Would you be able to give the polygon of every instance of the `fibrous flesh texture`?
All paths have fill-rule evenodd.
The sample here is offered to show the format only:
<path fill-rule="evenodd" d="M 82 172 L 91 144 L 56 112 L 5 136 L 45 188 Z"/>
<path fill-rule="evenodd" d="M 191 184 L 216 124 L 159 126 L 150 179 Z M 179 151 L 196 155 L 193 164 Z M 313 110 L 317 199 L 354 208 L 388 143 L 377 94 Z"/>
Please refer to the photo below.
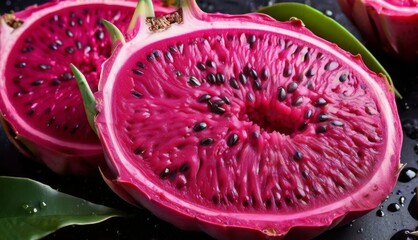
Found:
<path fill-rule="evenodd" d="M 413 62 L 418 60 L 418 2 L 415 0 L 404 1 L 400 0 L 338 0 L 341 6 L 343 11 L 357 26 L 366 40 L 375 48 L 382 48 L 386 51 L 401 58 L 406 61 Z"/>
<path fill-rule="evenodd" d="M 217 238 L 242 239 L 269 238 L 282 239 L 308 239 L 335 225 L 345 222 L 376 207 L 389 193 L 396 182 L 402 136 L 393 93 L 385 78 L 368 70 L 359 57 L 355 57 L 309 32 L 299 20 L 279 23 L 263 15 L 255 14 L 236 16 L 202 13 L 192 1 L 183 1 L 183 23 L 173 25 L 165 32 L 151 32 L 143 28 L 133 40 L 118 48 L 105 65 L 96 98 L 99 113 L 96 119 L 97 129 L 106 151 L 109 168 L 106 173 L 109 185 L 127 201 L 146 206 L 158 216 L 184 229 L 201 229 Z"/>

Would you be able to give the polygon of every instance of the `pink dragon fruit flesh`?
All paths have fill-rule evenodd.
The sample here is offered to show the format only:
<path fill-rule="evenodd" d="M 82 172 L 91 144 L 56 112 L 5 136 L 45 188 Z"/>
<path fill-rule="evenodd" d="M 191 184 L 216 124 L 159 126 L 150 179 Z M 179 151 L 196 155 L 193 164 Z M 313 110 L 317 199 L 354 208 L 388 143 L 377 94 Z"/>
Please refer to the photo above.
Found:
<path fill-rule="evenodd" d="M 343 11 L 353 22 L 359 29 L 366 40 L 375 48 L 382 48 L 386 51 L 407 61 L 414 62 L 418 60 L 418 0 L 338 0 Z"/>
<path fill-rule="evenodd" d="M 136 1 L 112 0 L 108 1 L 98 0 L 78 0 L 56 1 L 30 7 L 23 11 L 4 15 L 0 19 L 0 118 L 11 139 L 19 149 L 27 155 L 41 160 L 53 170 L 59 173 L 67 172 L 78 174 L 88 174 L 95 170 L 100 163 L 104 161 L 102 147 L 97 137 L 88 124 L 76 82 L 70 68 L 70 63 L 76 64 L 89 78 L 89 84 L 92 89 L 97 89 L 98 80 L 102 62 L 110 56 L 112 43 L 100 19 L 110 20 L 124 31 L 130 21 L 136 5 Z M 156 11 L 166 11 L 160 4 Z"/>
<path fill-rule="evenodd" d="M 97 114 L 95 118 L 96 129 L 104 147 L 108 168 L 103 170 L 106 181 L 112 189 L 127 201 L 147 208 L 159 217 L 182 229 L 203 231 L 218 239 L 310 239 L 333 227 L 347 222 L 373 209 L 383 201 L 395 185 L 400 167 L 400 150 L 402 142 L 402 132 L 392 89 L 383 75 L 372 72 L 363 63 L 360 56 L 354 56 L 310 32 L 299 19 L 295 19 L 282 23 L 262 14 L 230 15 L 218 13 L 210 14 L 202 12 L 193 0 L 183 0 L 178 11 L 162 17 L 145 17 L 147 10 L 142 10 L 138 22 L 141 27 L 133 39 L 116 45 L 112 55 L 103 65 L 98 90 L 95 95 Z M 83 78 L 74 70 L 79 82 Z M 142 6 L 147 6 L 150 1 L 142 1 Z"/>

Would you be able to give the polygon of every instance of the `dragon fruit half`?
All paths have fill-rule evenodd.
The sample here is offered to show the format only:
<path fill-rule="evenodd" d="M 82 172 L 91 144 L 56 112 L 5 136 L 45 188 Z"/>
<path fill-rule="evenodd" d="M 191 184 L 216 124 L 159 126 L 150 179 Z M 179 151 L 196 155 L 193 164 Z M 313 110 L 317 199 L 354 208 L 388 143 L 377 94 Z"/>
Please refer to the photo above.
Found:
<path fill-rule="evenodd" d="M 23 11 L 4 15 L 0 18 L 0 119 L 10 138 L 21 151 L 32 157 L 38 158 L 54 171 L 59 173 L 68 172 L 78 174 L 88 174 L 97 169 L 98 165 L 104 161 L 102 147 L 97 137 L 88 124 L 76 82 L 70 69 L 70 63 L 76 64 L 89 78 L 89 85 L 96 90 L 102 62 L 110 56 L 112 42 L 101 22 L 102 17 L 111 21 L 123 30 L 128 26 L 136 5 L 136 1 L 112 0 L 77 0 L 60 1 L 56 0 L 37 6 L 32 6 Z M 161 4 L 156 7 L 156 11 L 161 12 L 167 11 Z"/>
<path fill-rule="evenodd" d="M 140 2 L 138 26 L 142 26 L 134 38 L 126 42 L 121 38 L 109 60 L 104 63 L 98 90 L 94 95 L 95 125 L 105 150 L 108 168 L 103 170 L 106 181 L 112 189 L 128 202 L 147 207 L 157 216 L 183 229 L 204 231 L 218 239 L 309 239 L 339 224 L 346 223 L 378 206 L 390 192 L 396 182 L 400 166 L 400 150 L 402 142 L 402 132 L 392 89 L 383 75 L 372 72 L 365 66 L 359 56 L 353 56 L 335 45 L 314 35 L 297 18 L 283 23 L 264 15 L 255 13 L 243 15 L 210 14 L 202 12 L 193 0 L 182 0 L 179 11 L 160 17 L 153 17 L 149 0 Z M 83 83 L 83 76 L 73 67 L 78 82 Z"/>
<path fill-rule="evenodd" d="M 418 0 L 339 0 L 339 3 L 344 13 L 356 24 L 366 40 L 372 45 L 377 48 L 382 48 L 386 51 L 405 60 L 413 62 L 418 60 Z"/>

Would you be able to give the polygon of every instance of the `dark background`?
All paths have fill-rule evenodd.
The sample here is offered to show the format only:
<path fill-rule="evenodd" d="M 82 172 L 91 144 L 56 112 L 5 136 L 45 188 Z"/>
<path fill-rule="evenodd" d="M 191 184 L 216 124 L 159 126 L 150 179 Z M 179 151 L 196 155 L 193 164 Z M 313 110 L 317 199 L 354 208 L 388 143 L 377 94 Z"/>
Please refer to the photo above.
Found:
<path fill-rule="evenodd" d="M 58 176 L 42 166 L 23 157 L 7 139 L 0 126 L 0 175 L 28 177 L 43 182 L 60 191 L 83 198 L 93 202 L 137 213 L 132 219 L 119 218 L 111 219 L 102 223 L 88 226 L 69 226 L 50 235 L 45 239 L 153 239 L 157 240 L 174 239 L 211 239 L 204 233 L 184 232 L 156 218 L 145 209 L 136 209 L 123 202 L 112 192 L 108 188 L 99 177 L 84 177 Z M 346 240 L 366 240 L 407 239 L 394 237 L 394 234 L 404 229 L 414 230 L 418 225 L 418 210 L 415 189 L 418 185 L 418 181 L 416 178 L 406 183 L 399 182 L 386 201 L 381 204 L 377 209 L 349 224 L 330 231 L 320 236 L 315 240 L 329 240 L 333 239 Z M 375 50 L 373 46 L 366 45 L 378 58 L 391 75 L 397 88 L 404 97 L 398 104 L 400 116 L 403 121 L 411 121 L 418 118 L 417 102 L 418 98 L 418 75 L 417 64 L 406 64 Z M 267 0 L 251 1 L 229 0 L 199 0 L 199 5 L 205 10 L 211 12 L 216 11 L 232 13 L 242 13 L 254 11 L 260 6 L 272 4 L 279 1 Z M 345 17 L 340 11 L 336 0 L 302 0 L 294 1 L 308 4 L 322 11 L 339 22 L 360 38 L 356 29 Z M 403 145 L 401 161 L 411 168 L 418 168 L 418 156 L 415 152 L 418 135 L 417 129 L 417 136 L 405 136 Z M 13 10 L 18 11 L 31 4 L 45 2 L 40 0 L 23 1 L 19 0 L 0 0 L 0 14 Z M 401 207 L 399 211 L 392 212 L 387 208 L 394 203 L 398 203 Z M 403 205 L 398 201 L 402 196 L 406 199 Z M 383 212 L 384 216 L 377 216 L 378 209 Z"/>

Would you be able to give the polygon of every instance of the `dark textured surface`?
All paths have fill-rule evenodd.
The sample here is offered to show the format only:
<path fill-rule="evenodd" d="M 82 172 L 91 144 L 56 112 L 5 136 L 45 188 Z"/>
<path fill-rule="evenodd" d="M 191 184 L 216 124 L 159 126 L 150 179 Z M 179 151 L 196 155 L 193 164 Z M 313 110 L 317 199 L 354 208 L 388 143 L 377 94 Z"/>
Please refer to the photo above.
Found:
<path fill-rule="evenodd" d="M 27 159 L 21 155 L 7 139 L 0 127 L 0 175 L 19 176 L 32 178 L 47 184 L 58 190 L 99 203 L 137 213 L 135 217 L 128 219 L 112 219 L 100 224 L 89 226 L 77 226 L 65 228 L 51 235 L 46 239 L 155 239 L 159 240 L 168 239 L 211 239 L 207 235 L 200 233 L 184 232 L 158 219 L 144 209 L 135 209 L 126 204 L 111 192 L 100 178 L 87 178 L 64 176 L 58 176 L 42 166 Z M 347 225 L 323 234 L 317 240 L 329 240 L 333 239 L 346 240 L 382 240 L 389 239 L 398 231 L 405 229 L 414 230 L 418 225 L 418 210 L 414 190 L 418 185 L 418 180 L 414 179 L 407 183 L 399 182 L 391 195 L 377 209 Z M 400 115 L 402 120 L 413 119 L 418 119 L 418 112 L 417 108 L 418 92 L 417 88 L 418 77 L 416 66 L 403 64 L 383 54 L 376 52 L 377 56 L 390 73 L 398 89 L 403 94 L 404 99 L 398 101 Z M 261 1 L 219 0 L 201 0 L 197 1 L 203 9 L 211 12 L 216 11 L 234 13 L 243 13 L 256 10 L 259 6 L 272 4 L 276 1 L 265 0 Z M 322 11 L 326 12 L 358 36 L 356 29 L 347 20 L 339 9 L 335 0 L 301 0 L 293 2 L 299 2 L 309 4 Z M 409 167 L 418 168 L 418 157 L 413 148 L 417 144 L 416 140 L 405 136 L 401 162 L 408 163 Z M 6 0 L 0 0 L 0 12 L 4 12 L 21 9 L 25 6 L 40 1 Z M 392 203 L 398 203 L 401 196 L 406 198 L 405 203 L 398 212 L 390 212 L 387 208 Z M 385 213 L 383 217 L 378 217 L 376 213 L 379 208 Z M 408 209 L 415 214 L 410 214 Z M 369 46 L 373 51 L 373 46 Z"/>

